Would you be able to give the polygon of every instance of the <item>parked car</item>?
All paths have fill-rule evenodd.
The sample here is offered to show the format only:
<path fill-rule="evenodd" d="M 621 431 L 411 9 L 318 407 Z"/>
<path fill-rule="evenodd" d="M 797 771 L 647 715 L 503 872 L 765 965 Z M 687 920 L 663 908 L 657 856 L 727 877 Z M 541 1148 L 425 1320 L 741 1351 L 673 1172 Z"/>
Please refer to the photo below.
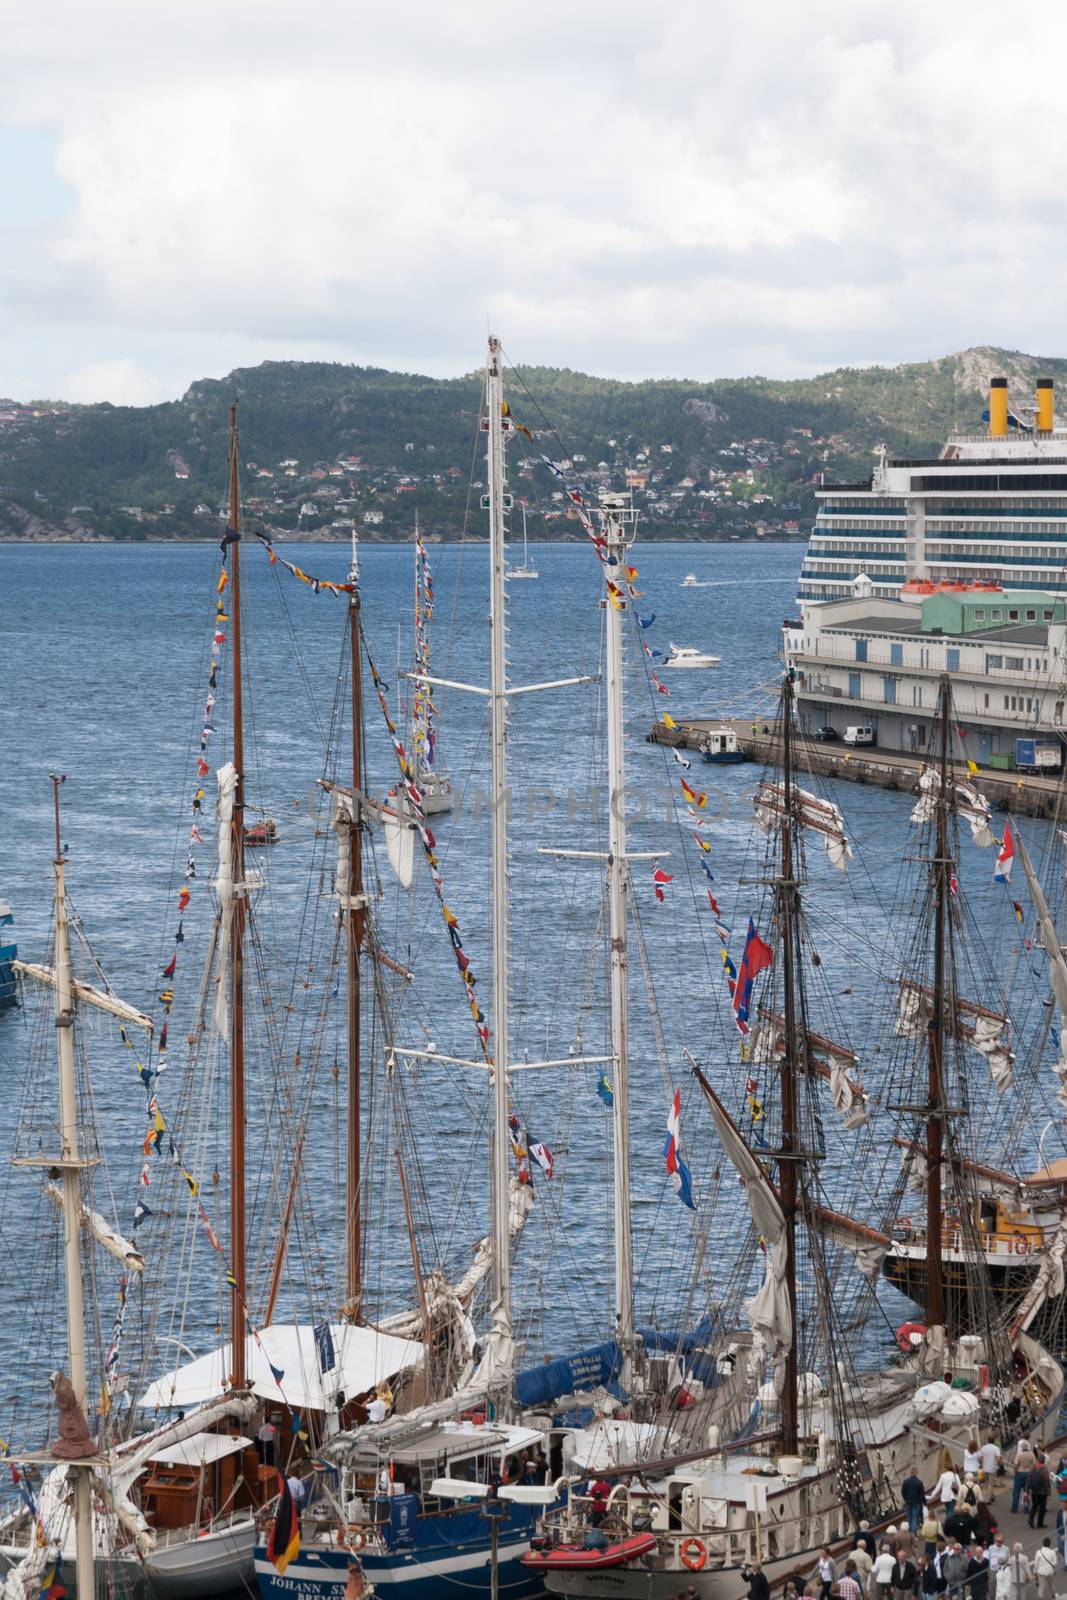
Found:
<path fill-rule="evenodd" d="M 831 726 L 826 725 L 817 727 L 813 731 L 813 738 L 817 741 L 834 741 L 838 740 L 840 736 L 837 730 Z"/>
<path fill-rule="evenodd" d="M 847 726 L 843 737 L 845 743 L 855 746 L 867 746 L 875 744 L 874 728 L 869 725 Z"/>

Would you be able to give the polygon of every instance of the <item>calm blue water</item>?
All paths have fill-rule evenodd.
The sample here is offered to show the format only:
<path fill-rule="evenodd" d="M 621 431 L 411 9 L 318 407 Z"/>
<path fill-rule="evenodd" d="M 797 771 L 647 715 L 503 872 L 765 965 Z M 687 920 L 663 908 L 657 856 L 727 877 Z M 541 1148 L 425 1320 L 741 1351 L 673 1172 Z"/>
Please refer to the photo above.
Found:
<path fill-rule="evenodd" d="M 170 953 L 189 825 L 218 559 L 216 546 L 1 546 L 6 685 L 0 717 L 4 763 L 0 893 L 14 905 L 21 953 L 44 960 L 50 923 L 51 769 L 68 774 L 62 797 L 72 896 L 114 989 L 151 1012 Z M 649 691 L 641 655 L 630 647 L 628 741 L 632 851 L 665 851 L 673 881 L 658 904 L 649 861 L 634 865 L 635 902 L 656 994 L 650 1011 L 637 950 L 632 962 L 635 1242 L 641 1314 L 670 1320 L 725 1283 L 736 1251 L 719 1224 L 737 1216 L 736 1189 L 718 1180 L 719 1155 L 689 1083 L 685 1046 L 736 1104 L 743 1078 L 696 846 L 668 815 L 680 771 L 669 752 L 644 742 L 656 714 L 762 716 L 773 703 L 781 619 L 791 614 L 802 547 L 659 545 L 635 551 L 648 641 L 710 648 L 723 659 L 717 672 L 668 673 L 670 700 Z M 328 959 L 332 841 L 317 838 L 313 798 L 344 645 L 344 604 L 271 572 L 261 551 L 245 545 L 249 804 L 278 819 L 280 843 L 260 860 L 271 883 L 258 908 L 263 942 L 252 963 L 269 976 L 272 1012 L 251 1027 L 249 1136 L 253 1266 L 260 1284 L 275 1238 L 267 1217 L 271 1183 L 299 1119 L 281 1085 L 307 1107 L 308 1155 L 281 1312 L 336 1305 L 342 1218 L 337 1143 L 341 995 L 320 1027 L 309 1013 L 337 984 Z M 535 1059 L 606 1050 L 605 958 L 598 934 L 600 867 L 538 854 L 546 846 L 602 850 L 607 833 L 597 684 L 516 698 L 511 728 L 513 1056 Z M 385 1095 L 378 1041 L 368 1042 L 368 1091 L 380 1118 L 370 1180 L 366 1279 L 372 1305 L 394 1309 L 414 1296 L 407 1236 L 400 1221 L 393 1145 L 406 1148 L 422 1261 L 461 1271 L 484 1224 L 486 1075 L 465 1067 L 407 1067 L 403 1091 Z M 594 1094 L 600 1067 L 515 1074 L 514 1102 L 527 1128 L 557 1150 L 559 1176 L 545 1185 L 516 1270 L 516 1307 L 531 1350 L 560 1351 L 611 1326 L 610 1117 Z M 810 903 L 829 1015 L 814 1020 L 855 1044 L 876 1093 L 894 951 L 915 923 L 900 858 L 910 846 L 905 796 L 841 785 L 857 857 L 846 886 L 812 850 Z M 439 690 L 440 754 L 457 790 L 456 813 L 434 823 L 447 890 L 489 1010 L 486 704 L 480 696 Z M 586 545 L 531 548 L 541 579 L 512 585 L 509 652 L 513 683 L 597 673 L 601 654 L 600 571 Z M 421 863 L 410 895 L 397 892 L 383 863 L 379 914 L 383 948 L 416 976 L 387 981 L 396 1039 L 468 1057 L 474 1035 Z M 211 850 L 204 848 L 180 957 L 169 1072 L 159 1089 L 215 1219 L 225 1217 L 225 1098 L 219 1063 L 184 1074 L 180 1049 L 195 995 Z M 692 769 L 708 796 L 715 889 L 738 958 L 745 924 L 766 896 L 749 803 L 757 770 L 750 766 Z M 471 545 L 432 548 L 437 596 L 433 662 L 443 677 L 486 682 L 487 549 Z M 90 1033 L 93 1080 L 117 1212 L 128 1227 L 145 1129 L 142 1095 L 110 1023 Z M 396 700 L 398 632 L 405 665 L 410 652 L 411 550 L 377 546 L 361 553 L 367 640 Z M 10 1149 L 21 1102 L 52 1094 L 48 1030 L 34 1059 L 32 1018 L 22 1011 L 0 1016 L 0 1151 Z M 1005 895 L 988 884 L 992 860 L 968 848 L 976 921 L 992 932 L 993 961 L 973 976 L 1040 998 Z M 661 1141 L 672 1084 L 683 1085 L 686 1147 L 710 1236 L 700 1290 L 691 1289 L 694 1237 L 688 1215 L 664 1189 Z M 218 1314 L 218 1262 L 200 1249 L 181 1324 L 167 1311 L 167 1335 L 205 1349 Z M 139 1238 L 169 1298 L 175 1286 L 179 1209 L 174 1193 Z M 371 788 L 385 788 L 396 771 L 374 700 L 366 713 Z M 338 546 L 298 546 L 287 553 L 315 575 L 343 579 L 348 558 Z M 0 1274 L 5 1292 L 25 1293 L 27 1266 L 9 1228 Z M 12 1392 L 12 1332 L 0 1329 L 0 1395 Z M 223 668 L 213 757 L 224 751 L 228 670 Z M 831 1183 L 857 1190 L 850 1157 L 831 1158 Z M 871 1168 L 865 1192 L 873 1214 L 882 1177 Z M 21 1173 L 7 1185 L 13 1204 L 29 1191 Z M 688 570 L 708 586 L 682 589 Z"/>

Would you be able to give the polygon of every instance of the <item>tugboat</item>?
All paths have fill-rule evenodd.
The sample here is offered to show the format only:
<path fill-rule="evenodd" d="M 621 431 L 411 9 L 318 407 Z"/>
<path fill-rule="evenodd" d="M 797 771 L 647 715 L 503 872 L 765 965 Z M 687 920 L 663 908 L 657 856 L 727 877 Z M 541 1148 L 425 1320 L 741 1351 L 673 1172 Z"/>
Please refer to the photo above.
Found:
<path fill-rule="evenodd" d="M 731 728 L 723 726 L 709 731 L 700 742 L 699 749 L 703 762 L 710 764 L 735 764 L 744 761 L 744 756 L 738 745 L 736 732 Z"/>

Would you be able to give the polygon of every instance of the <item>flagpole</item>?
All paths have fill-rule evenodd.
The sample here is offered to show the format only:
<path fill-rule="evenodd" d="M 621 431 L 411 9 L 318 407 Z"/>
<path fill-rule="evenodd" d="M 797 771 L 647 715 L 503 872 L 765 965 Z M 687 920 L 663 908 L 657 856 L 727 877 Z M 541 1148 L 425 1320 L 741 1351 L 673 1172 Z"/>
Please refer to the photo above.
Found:
<path fill-rule="evenodd" d="M 609 904 L 611 1045 L 614 1062 L 613 1133 L 614 1180 L 613 1185 L 615 1336 L 621 1351 L 620 1387 L 628 1393 L 631 1387 L 634 1352 L 633 1251 L 630 1193 L 630 1110 L 628 1080 L 628 919 L 630 880 L 626 848 L 624 714 L 624 658 L 623 616 L 627 586 L 622 579 L 627 548 L 633 542 L 636 513 L 619 495 L 605 501 L 604 518 L 607 559 L 602 564 L 606 587 L 601 603 L 606 615 L 608 810 L 608 900 Z"/>

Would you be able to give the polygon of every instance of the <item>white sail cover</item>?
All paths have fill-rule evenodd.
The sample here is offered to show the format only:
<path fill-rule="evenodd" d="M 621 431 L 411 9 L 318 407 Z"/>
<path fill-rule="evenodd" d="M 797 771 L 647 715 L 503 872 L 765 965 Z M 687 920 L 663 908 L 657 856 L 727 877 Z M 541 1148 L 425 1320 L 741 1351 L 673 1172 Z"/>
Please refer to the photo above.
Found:
<path fill-rule="evenodd" d="M 849 1075 L 858 1065 L 855 1053 L 809 1031 L 808 1036 L 814 1069 L 829 1082 L 833 1103 L 842 1118 L 845 1130 L 854 1131 L 869 1122 L 869 1094 Z M 763 1010 L 762 1019 L 750 1032 L 748 1043 L 748 1060 L 767 1065 L 777 1063 L 784 1053 L 783 1018 Z"/>
<path fill-rule="evenodd" d="M 111 1255 L 124 1266 L 135 1273 L 143 1273 L 144 1259 L 137 1247 L 127 1240 L 112 1227 L 100 1213 L 92 1210 L 83 1204 L 81 1208 L 81 1226 Z M 63 1207 L 63 1194 L 56 1184 L 48 1183 L 46 1192 L 58 1209 Z"/>
<path fill-rule="evenodd" d="M 214 1024 L 222 1038 L 228 1043 L 230 1039 L 230 1001 L 229 968 L 231 916 L 234 891 L 234 859 L 233 818 L 237 773 L 234 763 L 227 763 L 217 770 L 218 793 L 216 811 L 219 827 L 218 869 L 214 886 L 219 903 L 220 921 L 218 964 L 218 980 L 213 1012 Z"/>
<path fill-rule="evenodd" d="M 323 1412 L 332 1410 L 338 1390 L 351 1398 L 367 1393 L 379 1382 L 422 1363 L 425 1353 L 423 1343 L 401 1339 L 365 1325 L 338 1323 L 330 1326 L 335 1362 L 328 1372 L 321 1372 L 314 1328 L 309 1324 L 273 1324 L 246 1339 L 246 1366 L 251 1390 L 261 1398 L 299 1409 L 308 1408 Z M 232 1366 L 230 1343 L 226 1344 L 163 1375 L 151 1385 L 138 1402 L 143 1409 L 192 1407 L 223 1394 Z"/>
<path fill-rule="evenodd" d="M 972 785 L 955 778 L 951 782 L 955 811 L 969 826 L 974 843 L 981 848 L 990 847 L 995 841 L 990 825 L 990 808 L 988 800 Z M 940 789 L 940 773 L 935 767 L 926 767 L 921 774 L 919 781 L 919 797 L 912 811 L 910 820 L 918 825 L 934 820 Z"/>
<path fill-rule="evenodd" d="M 816 1223 L 824 1237 L 830 1242 L 848 1251 L 853 1257 L 857 1269 L 868 1282 L 876 1282 L 891 1244 L 889 1237 L 845 1215 L 817 1205 L 815 1209 Z"/>
<path fill-rule="evenodd" d="M 828 858 L 834 867 L 845 872 L 853 854 L 845 834 L 842 813 L 836 805 L 806 790 L 793 787 L 793 818 L 802 827 L 822 834 Z M 755 818 L 764 833 L 769 834 L 779 818 L 785 815 L 784 785 L 762 779 L 754 796 Z"/>
<path fill-rule="evenodd" d="M 413 876 L 415 830 L 415 823 L 406 814 L 402 802 L 398 797 L 396 810 L 384 807 L 382 812 L 387 856 L 391 867 L 404 890 L 410 888 Z"/>

